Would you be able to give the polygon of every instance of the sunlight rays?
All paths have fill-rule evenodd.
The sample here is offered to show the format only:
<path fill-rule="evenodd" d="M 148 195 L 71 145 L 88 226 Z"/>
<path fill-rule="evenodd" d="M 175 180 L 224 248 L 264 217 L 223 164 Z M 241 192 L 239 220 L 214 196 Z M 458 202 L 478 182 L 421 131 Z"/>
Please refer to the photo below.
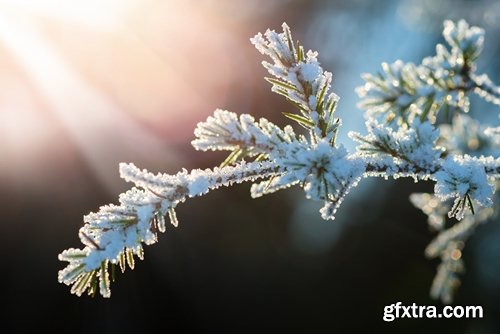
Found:
<path fill-rule="evenodd" d="M 245 112 L 251 106 L 252 92 L 248 78 L 252 75 L 246 65 L 248 61 L 229 26 L 217 17 L 217 6 L 198 6 L 196 2 L 113 0 L 74 2 L 55 0 L 0 0 L 0 91 L 0 131 L 3 139 L 1 151 L 11 155 L 2 166 L 2 173 L 6 170 L 15 174 L 17 164 L 29 165 L 28 174 L 33 173 L 46 152 L 60 158 L 71 155 L 78 159 L 79 153 L 100 180 L 109 186 L 118 185 L 116 166 L 119 161 L 141 160 L 162 166 L 183 167 L 188 157 L 172 151 L 176 144 L 190 140 L 198 118 L 207 116 L 216 106 L 232 100 L 231 92 L 235 89 L 234 82 L 239 82 L 236 91 L 240 99 L 239 112 Z M 64 149 L 57 151 L 58 141 L 62 141 Z"/>
<path fill-rule="evenodd" d="M 0 0 L 0 4 L 3 8 L 2 9 L 8 8 L 21 11 L 30 15 L 35 15 L 58 20 L 73 24 L 82 25 L 101 30 L 112 30 L 119 26 L 122 18 L 136 6 L 137 0 L 95 0 L 77 1 L 55 0 Z"/>
<path fill-rule="evenodd" d="M 115 183 L 117 159 L 126 160 L 128 156 L 155 156 L 164 158 L 169 155 L 164 144 L 157 138 L 145 129 L 140 127 L 129 118 L 125 117 L 113 103 L 93 87 L 84 81 L 57 50 L 50 45 L 34 24 L 27 20 L 22 20 L 0 13 L 0 39 L 3 45 L 15 58 L 18 64 L 29 76 L 33 85 L 45 99 L 51 110 L 65 127 L 86 160 L 98 178 L 105 184 L 112 187 Z"/>

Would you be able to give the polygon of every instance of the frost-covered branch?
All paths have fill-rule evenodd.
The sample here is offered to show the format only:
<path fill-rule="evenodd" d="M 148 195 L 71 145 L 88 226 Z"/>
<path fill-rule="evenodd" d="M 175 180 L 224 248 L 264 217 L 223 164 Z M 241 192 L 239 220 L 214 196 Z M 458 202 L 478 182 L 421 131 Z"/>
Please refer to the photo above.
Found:
<path fill-rule="evenodd" d="M 332 75 L 319 65 L 317 51 L 304 51 L 303 46 L 293 40 L 288 26 L 284 23 L 282 34 L 271 30 L 250 39 L 256 48 L 271 60 L 262 64 L 274 78 L 266 78 L 272 85 L 272 90 L 284 96 L 297 110 L 283 114 L 309 131 L 304 135 L 296 134 L 291 125 L 281 128 L 265 119 L 256 120 L 250 115 L 241 115 L 218 109 L 206 121 L 198 123 L 192 144 L 197 151 L 222 150 L 231 152 L 220 167 L 203 170 L 182 171 L 176 174 L 153 174 L 129 164 L 120 164 L 120 176 L 136 186 L 119 196 L 119 204 L 103 206 L 99 211 L 84 217 L 84 224 L 79 233 L 83 248 L 64 250 L 58 258 L 70 264 L 59 272 L 59 281 L 72 286 L 71 292 L 80 295 L 86 292 L 93 295 L 99 290 L 104 297 L 110 297 L 110 280 L 114 280 L 115 266 L 134 268 L 134 257 L 143 258 L 143 245 L 157 243 L 158 233 L 166 231 L 166 216 L 174 226 L 178 225 L 175 207 L 190 197 L 201 196 L 214 189 L 243 182 L 252 182 L 251 196 L 255 198 L 296 185 L 303 187 L 306 198 L 325 203 L 320 211 L 322 218 L 332 220 L 345 197 L 364 177 L 412 177 L 416 182 L 424 180 L 435 182 L 434 194 L 413 194 L 410 200 L 429 216 L 429 225 L 440 233 L 425 252 L 430 257 L 440 257 L 442 261 L 431 291 L 432 296 L 449 302 L 464 266 L 460 257 L 466 239 L 480 222 L 491 220 L 498 208 L 496 190 L 500 181 L 500 131 L 498 127 L 486 127 L 459 113 L 454 113 L 451 124 L 437 124 L 434 119 L 438 110 L 451 107 L 464 111 L 469 107 L 466 93 L 473 91 L 491 102 L 498 104 L 498 88 L 485 76 L 475 75 L 475 62 L 481 51 L 484 31 L 461 21 L 457 24 L 446 21 L 444 35 L 450 49 L 438 45 L 436 57 L 427 58 L 418 66 L 397 62 L 390 66 L 385 63 L 383 74 L 365 76 L 366 84 L 359 90 L 364 99 L 361 106 L 367 108 L 366 135 L 353 132 L 349 136 L 359 144 L 353 153 L 335 141 L 342 122 L 333 116 L 339 98 L 331 90 Z M 460 220 L 446 230 L 446 217 Z"/>
<path fill-rule="evenodd" d="M 137 186 L 119 196 L 120 204 L 103 206 L 97 213 L 91 213 L 84 217 L 85 225 L 79 230 L 80 241 L 86 246 L 82 249 L 68 249 L 59 255 L 59 260 L 69 262 L 68 266 L 59 272 L 59 281 L 72 286 L 71 292 L 80 295 L 86 291 L 93 296 L 98 289 L 105 298 L 110 296 L 110 281 L 108 269 L 111 265 L 112 278 L 114 279 L 115 265 L 119 265 L 122 272 L 126 270 L 126 263 L 132 270 L 134 266 L 134 255 L 143 259 L 143 243 L 149 245 L 157 242 L 157 233 L 166 231 L 165 216 L 168 215 L 173 226 L 178 225 L 175 209 L 178 203 L 183 202 L 188 198 L 204 195 L 210 190 L 225 186 L 275 175 L 279 168 L 276 164 L 269 162 L 240 163 L 236 166 L 203 170 L 194 170 L 189 173 L 185 170 L 174 175 L 162 174 L 154 174 L 139 169 L 132 164 L 120 164 L 120 175 L 127 181 L 132 182 Z"/>
<path fill-rule="evenodd" d="M 331 91 L 332 73 L 323 70 L 318 61 L 318 52 L 310 50 L 305 52 L 303 46 L 293 41 L 289 27 L 284 23 L 282 27 L 284 33 L 277 33 L 273 30 L 267 30 L 263 36 L 260 32 L 250 40 L 260 52 L 270 58 L 273 62 L 262 61 L 263 65 L 274 78 L 266 78 L 272 85 L 272 91 L 282 95 L 298 109 L 299 113 L 284 113 L 285 116 L 297 122 L 311 131 L 311 136 L 313 140 L 324 138 L 333 143 L 340 121 L 333 116 L 339 97 Z"/>
<path fill-rule="evenodd" d="M 498 188 L 500 135 L 497 127 L 487 127 L 461 113 L 469 110 L 468 93 L 473 92 L 492 104 L 500 105 L 500 88 L 491 81 L 486 74 L 477 75 L 475 62 L 480 55 L 484 40 L 484 29 L 469 26 L 464 20 L 457 22 L 445 21 L 443 35 L 449 47 L 437 45 L 436 56 L 425 58 L 420 65 L 408 64 L 398 61 L 390 65 L 382 64 L 383 72 L 373 75 L 363 74 L 366 84 L 356 90 L 362 99 L 360 106 L 367 110 L 369 136 L 365 137 L 352 133 L 352 137 L 362 144 L 357 148 L 361 155 L 389 156 L 402 163 L 403 171 L 383 167 L 380 173 L 379 162 L 372 167 L 376 175 L 387 177 L 387 172 L 404 176 L 408 169 L 417 172 L 418 176 L 425 176 L 427 171 L 433 172 L 431 178 L 436 181 L 435 194 L 413 194 L 410 200 L 429 216 L 429 224 L 440 232 L 425 253 L 430 257 L 440 257 L 442 261 L 431 289 L 431 296 L 447 303 L 452 302 L 453 292 L 459 284 L 459 275 L 464 269 L 461 253 L 467 238 L 480 222 L 492 220 L 499 207 L 494 194 Z M 416 145 L 424 136 L 413 136 L 415 140 L 410 139 L 420 128 L 421 124 L 435 123 L 439 111 L 444 111 L 445 116 L 440 119 L 451 119 L 452 124 L 440 123 L 439 128 L 441 135 L 427 134 L 436 142 L 417 146 L 415 150 L 410 148 L 410 154 L 416 154 L 418 159 L 408 159 L 405 141 L 409 140 Z M 450 217 L 462 220 L 444 231 L 446 213 Z M 377 119 L 388 125 L 389 129 L 378 123 Z M 389 130 L 396 125 L 396 131 Z"/>
<path fill-rule="evenodd" d="M 252 157 L 257 156 L 260 160 L 272 154 L 277 155 L 283 154 L 285 145 L 297 140 L 305 140 L 303 136 L 297 136 L 290 125 L 282 129 L 262 117 L 257 123 L 251 115 L 245 114 L 238 116 L 237 114 L 224 110 L 217 109 L 205 122 L 200 122 L 194 132 L 196 139 L 191 142 L 195 149 L 203 151 L 214 150 L 227 150 L 232 152 L 225 161 L 223 165 L 228 165 L 236 162 L 246 157 Z"/>
<path fill-rule="evenodd" d="M 382 71 L 374 75 L 364 73 L 363 78 L 366 83 L 357 89 L 358 94 L 362 99 L 359 106 L 367 111 L 368 117 L 375 117 L 384 116 L 384 121 L 410 124 L 416 117 L 421 120 L 434 119 L 439 111 L 443 110 L 447 113 L 455 109 L 461 110 L 465 112 L 469 111 L 469 100 L 466 94 L 473 92 L 495 104 L 500 105 L 500 87 L 496 86 L 485 74 L 477 75 L 475 62 L 482 51 L 484 39 L 484 30 L 478 27 L 471 27 L 462 19 L 456 24 L 451 21 L 445 21 L 443 35 L 449 47 L 439 44 L 436 48 L 436 55 L 424 59 L 421 64 L 405 63 L 399 60 L 392 64 L 382 63 Z"/>
<path fill-rule="evenodd" d="M 436 172 L 439 168 L 440 157 L 443 151 L 441 148 L 436 146 L 436 142 L 439 136 L 439 130 L 435 128 L 428 122 L 421 123 L 418 119 L 414 121 L 411 128 L 400 127 L 396 132 L 391 127 L 378 123 L 375 119 L 370 119 L 366 124 L 369 133 L 367 136 L 363 136 L 358 133 L 352 132 L 348 135 L 361 144 L 356 148 L 359 155 L 366 158 L 375 166 L 383 164 L 385 174 L 391 177 L 391 171 L 398 173 L 400 169 L 405 169 L 418 175 L 428 176 Z"/>

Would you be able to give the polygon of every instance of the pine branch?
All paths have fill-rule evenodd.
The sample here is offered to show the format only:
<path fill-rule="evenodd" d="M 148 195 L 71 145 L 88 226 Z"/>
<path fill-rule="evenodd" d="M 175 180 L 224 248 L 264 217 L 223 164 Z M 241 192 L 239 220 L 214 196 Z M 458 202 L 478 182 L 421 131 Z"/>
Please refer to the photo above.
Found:
<path fill-rule="evenodd" d="M 330 91 L 332 79 L 332 73 L 323 70 L 317 59 L 318 52 L 309 50 L 306 54 L 298 41 L 294 42 L 289 28 L 284 22 L 282 34 L 268 29 L 264 35 L 259 33 L 250 40 L 260 52 L 272 59 L 272 64 L 264 60 L 263 65 L 274 78 L 266 78 L 272 85 L 272 91 L 282 95 L 298 109 L 300 116 L 286 112 L 286 116 L 310 130 L 312 139 L 316 141 L 325 138 L 333 144 L 338 126 L 340 125 L 339 120 L 333 117 L 339 96 Z"/>
<path fill-rule="evenodd" d="M 451 21 L 445 21 L 443 35 L 449 47 L 437 44 L 435 56 L 426 58 L 418 66 L 411 63 L 406 64 L 399 60 L 392 64 L 382 63 L 382 71 L 374 75 L 366 73 L 362 76 L 366 83 L 356 90 L 361 99 L 359 107 L 367 110 L 367 115 L 374 118 L 382 116 L 387 122 L 400 124 L 410 124 L 416 117 L 422 121 L 429 120 L 434 121 L 439 111 L 457 110 L 468 113 L 469 107 L 468 93 L 473 92 L 494 104 L 500 105 L 500 89 L 491 82 L 486 75 L 477 75 L 475 62 L 482 51 L 484 39 L 484 30 L 477 27 L 470 27 L 465 21 L 461 20 L 456 24 Z"/>
<path fill-rule="evenodd" d="M 272 85 L 272 91 L 284 96 L 298 111 L 283 115 L 308 130 L 308 135 L 297 135 L 289 124 L 282 129 L 263 118 L 257 121 L 250 115 L 240 115 L 219 109 L 205 121 L 198 124 L 192 144 L 196 150 L 228 150 L 230 154 L 220 167 L 203 170 L 181 171 L 176 174 L 153 174 L 132 164 L 120 164 L 120 176 L 136 186 L 119 196 L 119 205 L 102 206 L 98 212 L 84 216 L 84 224 L 79 233 L 83 249 L 70 248 L 59 255 L 59 259 L 69 263 L 59 274 L 59 281 L 72 286 L 71 292 L 79 296 L 86 292 L 111 297 L 110 284 L 115 278 L 116 265 L 124 272 L 127 266 L 134 269 L 135 257 L 144 258 L 143 245 L 156 244 L 159 233 L 166 231 L 166 215 L 173 226 L 178 226 L 175 206 L 191 197 L 201 196 L 214 189 L 243 182 L 252 182 L 251 195 L 255 198 L 296 185 L 303 187 L 306 198 L 325 203 L 320 212 L 322 219 L 332 220 L 347 195 L 365 177 L 412 177 L 415 181 L 428 180 L 435 182 L 434 194 L 414 194 L 409 199 L 429 216 L 429 223 L 439 234 L 426 250 L 428 257 L 440 257 L 442 261 L 431 289 L 431 296 L 449 303 L 464 267 L 461 255 L 465 240 L 479 223 L 490 220 L 497 214 L 499 203 L 495 193 L 500 181 L 500 128 L 486 127 L 466 116 L 455 113 L 451 124 L 434 125 L 435 116 L 441 110 L 457 109 L 466 112 L 469 107 L 467 94 L 472 91 L 491 103 L 500 104 L 500 90 L 485 76 L 475 74 L 475 63 L 482 49 L 484 31 L 461 21 L 457 24 L 446 20 L 443 34 L 450 48 L 438 45 L 436 56 L 424 59 L 421 65 L 404 64 L 400 60 L 391 65 L 382 64 L 383 73 L 364 76 L 366 84 L 357 91 L 362 96 L 361 106 L 367 109 L 366 135 L 352 132 L 348 135 L 359 144 L 353 154 L 335 140 L 342 122 L 333 116 L 339 98 L 331 90 L 332 75 L 319 65 L 317 52 L 309 51 L 293 39 L 289 27 L 284 23 L 282 34 L 269 30 L 263 35 L 259 33 L 251 41 L 261 53 L 272 60 L 262 64 L 274 78 L 266 78 Z M 445 230 L 446 214 L 460 222 Z"/>
<path fill-rule="evenodd" d="M 132 164 L 120 164 L 120 175 L 126 180 L 134 183 L 138 188 L 133 188 L 120 196 L 120 206 L 112 205 L 101 207 L 99 212 L 89 214 L 84 218 L 85 224 L 80 231 L 80 238 L 85 247 L 81 249 L 69 249 L 60 254 L 59 260 L 69 262 L 67 267 L 59 272 L 59 281 L 68 285 L 73 285 L 71 292 L 81 296 L 86 290 L 91 295 L 95 295 L 98 280 L 100 293 L 105 297 L 110 297 L 110 283 L 108 270 L 110 263 L 113 269 L 115 264 L 119 263 L 121 270 L 125 272 L 125 261 L 132 270 L 134 266 L 134 255 L 143 258 L 143 243 L 148 245 L 156 243 L 158 239 L 157 232 L 166 232 L 165 215 L 169 215 L 172 225 L 177 226 L 178 222 L 174 210 L 178 203 L 185 201 L 187 198 L 204 195 L 210 190 L 225 186 L 272 176 L 277 174 L 280 168 L 276 164 L 265 162 L 263 163 L 241 163 L 234 167 L 216 168 L 212 170 L 194 170 L 189 173 L 185 170 L 175 175 L 161 174 L 155 175 L 144 170 L 140 170 Z"/>

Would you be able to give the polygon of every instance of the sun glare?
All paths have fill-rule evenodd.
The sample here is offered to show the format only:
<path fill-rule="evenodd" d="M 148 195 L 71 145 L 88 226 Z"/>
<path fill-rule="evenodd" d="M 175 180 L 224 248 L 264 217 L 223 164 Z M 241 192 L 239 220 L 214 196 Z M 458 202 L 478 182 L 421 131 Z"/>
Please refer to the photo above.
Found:
<path fill-rule="evenodd" d="M 94 0 L 81 2 L 52 0 L 0 0 L 0 90 L 5 91 L 0 96 L 0 149 L 8 155 L 21 155 L 25 165 L 36 166 L 39 155 L 33 153 L 42 147 L 56 144 L 51 136 L 40 135 L 62 126 L 80 154 L 103 182 L 115 179 L 117 162 L 128 159 L 167 160 L 173 155 L 165 147 L 165 142 L 185 141 L 191 137 L 194 120 L 209 114 L 216 105 L 221 105 L 235 73 L 245 73 L 240 67 L 243 57 L 225 29 L 191 3 L 114 0 L 102 1 Z M 0 171 L 15 167 L 7 161 L 2 164 Z M 176 154 L 176 169 L 182 162 L 182 155 Z M 228 48 L 232 50 L 231 55 L 220 51 Z M 218 65 L 207 67 L 207 62 Z M 202 35 L 212 37 L 203 40 Z"/>
<path fill-rule="evenodd" d="M 120 20 L 132 10 L 137 1 L 129 0 L 92 0 L 78 1 L 56 0 L 0 0 L 0 6 L 3 6 L 2 10 L 21 11 L 29 15 L 34 15 L 58 20 L 69 23 L 84 25 L 93 28 L 111 30 L 119 26 Z"/>

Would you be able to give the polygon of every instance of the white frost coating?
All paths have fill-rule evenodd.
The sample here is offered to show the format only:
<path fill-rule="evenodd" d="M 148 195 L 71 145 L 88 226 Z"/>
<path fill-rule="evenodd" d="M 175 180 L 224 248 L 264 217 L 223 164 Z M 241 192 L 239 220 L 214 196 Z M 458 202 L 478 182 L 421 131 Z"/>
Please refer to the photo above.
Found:
<path fill-rule="evenodd" d="M 339 206 L 341 201 L 338 201 L 334 203 L 332 202 L 326 201 L 324 205 L 320 210 L 320 212 L 322 219 L 327 220 L 334 220 L 336 212 Z"/>
<path fill-rule="evenodd" d="M 434 167 L 436 159 L 438 160 L 442 152 L 441 148 L 437 147 L 435 143 L 439 136 L 439 130 L 433 127 L 430 122 L 421 123 L 417 118 L 413 123 L 411 128 L 407 131 L 403 131 L 402 137 L 399 140 L 401 151 L 407 158 L 420 168 L 428 170 Z"/>
<path fill-rule="evenodd" d="M 260 33 L 250 39 L 250 40 L 261 53 L 270 57 L 274 64 L 264 61 L 263 66 L 274 76 L 296 86 L 300 86 L 299 79 L 307 82 L 312 82 L 316 80 L 321 76 L 323 71 L 317 60 L 318 53 L 310 50 L 306 53 L 303 60 L 298 60 L 298 53 L 293 44 L 291 51 L 289 42 L 293 43 L 293 41 L 289 41 L 290 31 L 288 26 L 284 23 L 283 25 L 284 33 L 278 33 L 273 30 L 267 30 L 264 36 Z"/>
<path fill-rule="evenodd" d="M 80 295 L 87 290 L 91 294 L 95 293 L 94 282 L 98 280 L 99 291 L 105 297 L 110 297 L 109 280 L 107 268 L 109 263 L 119 264 L 123 272 L 126 262 L 132 269 L 134 265 L 133 254 L 142 259 L 142 244 L 152 244 L 157 242 L 157 233 L 165 231 L 164 216 L 168 213 L 171 223 L 175 226 L 179 225 L 174 209 L 177 203 L 184 201 L 188 197 L 199 196 L 211 189 L 251 180 L 272 176 L 278 169 L 276 165 L 270 162 L 256 163 L 246 163 L 242 162 L 238 166 L 203 170 L 182 171 L 175 175 L 161 174 L 152 174 L 145 170 L 141 170 L 132 164 L 120 164 L 120 172 L 123 178 L 144 189 L 133 188 L 119 196 L 121 206 L 109 205 L 101 207 L 99 212 L 91 213 L 84 218 L 85 224 L 80 231 L 80 239 L 86 248 L 80 250 L 72 249 L 64 252 L 59 256 L 60 260 L 69 262 L 68 266 L 59 272 L 58 278 L 60 282 L 73 286 L 71 292 Z M 291 130 L 287 130 L 288 136 Z"/>
<path fill-rule="evenodd" d="M 148 244 L 156 242 L 156 236 L 150 229 L 150 224 L 155 207 L 152 204 L 135 207 L 136 217 L 127 217 L 123 220 L 118 216 L 110 216 L 95 214 L 86 217 L 88 224 L 81 229 L 80 236 L 83 242 L 89 248 L 87 257 L 84 262 L 86 271 L 90 271 L 99 268 L 104 260 L 109 260 L 112 264 L 117 262 L 121 252 L 126 248 L 135 248 L 138 242 L 144 242 Z M 101 229 L 100 233 L 96 234 L 97 228 Z M 107 220 L 103 219 L 107 216 Z M 103 224 L 104 220 L 107 223 Z"/>
<path fill-rule="evenodd" d="M 287 153 L 278 160 L 278 164 L 285 167 L 287 173 L 283 179 L 285 183 L 289 180 L 299 181 L 304 184 L 304 189 L 307 198 L 315 200 L 323 200 L 334 203 L 335 210 L 328 210 L 328 215 L 322 211 L 322 216 L 328 219 L 334 219 L 333 215 L 345 196 L 352 187 L 356 186 L 362 175 L 365 170 L 365 166 L 361 159 L 353 158 L 349 157 L 344 147 L 334 147 L 325 141 L 321 141 L 314 145 L 304 145 L 302 144 L 290 145 Z"/>
<path fill-rule="evenodd" d="M 389 156 L 392 158 L 392 163 L 387 163 L 387 159 L 383 162 L 389 168 L 385 171 L 387 176 L 396 176 L 403 168 L 407 173 L 403 176 L 413 176 L 418 179 L 420 173 L 429 175 L 434 172 L 438 167 L 440 156 L 443 150 L 435 145 L 439 135 L 439 129 L 434 128 L 429 122 L 422 123 L 416 118 L 410 128 L 401 127 L 396 132 L 389 126 L 378 123 L 375 119 L 370 119 L 365 123 L 369 133 L 366 137 L 354 132 L 348 133 L 351 138 L 362 144 L 357 147 L 357 154 L 365 159 L 372 164 L 378 164 L 376 159 Z"/>
<path fill-rule="evenodd" d="M 247 150 L 249 155 L 255 155 L 263 153 L 269 153 L 278 148 L 279 144 L 290 141 L 295 139 L 296 135 L 291 128 L 283 130 L 262 117 L 257 124 L 252 116 L 244 114 L 239 117 L 233 112 L 218 109 L 204 122 L 198 123 L 195 133 L 196 139 L 191 142 L 195 149 L 204 151 L 211 150 L 233 150 L 237 148 L 243 148 Z"/>
<path fill-rule="evenodd" d="M 456 24 L 450 21 L 445 21 L 443 34 L 449 46 L 437 45 L 435 56 L 424 58 L 421 64 L 403 63 L 400 59 L 392 64 L 382 63 L 383 72 L 377 75 L 363 74 L 364 85 L 355 89 L 361 99 L 359 107 L 368 110 L 366 115 L 392 122 L 402 122 L 410 123 L 416 118 L 434 120 L 437 112 L 443 109 L 459 109 L 467 113 L 469 106 L 469 101 L 466 92 L 473 91 L 490 102 L 500 104 L 500 90 L 484 75 L 476 75 L 474 62 L 481 53 L 484 39 L 484 30 L 477 27 L 472 27 L 462 20 Z"/>
<path fill-rule="evenodd" d="M 483 44 L 484 40 L 484 29 L 477 27 L 470 27 L 465 20 L 460 20 L 456 25 L 453 21 L 447 20 L 444 23 L 443 35 L 447 42 L 452 46 L 458 48 L 462 50 L 477 49 L 478 50 L 482 49 Z"/>
<path fill-rule="evenodd" d="M 151 225 L 151 221 L 153 217 L 155 210 L 155 205 L 150 204 L 142 206 L 136 208 L 138 221 L 137 224 L 137 230 L 143 242 L 149 245 L 155 243 L 157 240 L 156 232 L 152 231 Z"/>
<path fill-rule="evenodd" d="M 453 198 L 457 200 L 468 196 L 484 207 L 489 207 L 493 203 L 492 198 L 495 190 L 494 185 L 489 182 L 484 166 L 481 163 L 481 159 L 470 158 L 469 156 L 461 157 L 454 156 L 446 159 L 441 170 L 434 175 L 436 182 L 434 190 L 436 195 L 442 200 Z"/>
<path fill-rule="evenodd" d="M 474 89 L 474 92 L 487 101 L 496 105 L 500 105 L 500 87 L 495 85 L 491 80 L 486 74 L 476 75 L 475 74 L 470 77 L 474 82 L 476 86 Z"/>
<path fill-rule="evenodd" d="M 166 215 L 174 226 L 178 225 L 175 209 L 178 204 L 192 197 L 204 195 L 210 190 L 247 181 L 252 182 L 251 194 L 254 198 L 299 184 L 304 190 L 307 198 L 324 202 L 320 217 L 332 220 L 345 197 L 362 177 L 412 177 L 416 180 L 436 180 L 435 194 L 413 194 L 410 200 L 429 216 L 429 223 L 441 232 L 428 248 L 427 256 L 441 257 L 442 261 L 432 288 L 432 295 L 448 302 L 463 265 L 460 254 L 465 239 L 478 223 L 493 217 L 495 210 L 485 206 L 498 207 L 498 198 L 494 197 L 495 186 L 500 186 L 499 128 L 483 128 L 466 116 L 456 116 L 456 109 L 466 112 L 469 107 L 467 93 L 473 91 L 489 101 L 500 104 L 500 90 L 484 75 L 476 75 L 474 61 L 482 49 L 483 31 L 464 22 L 456 24 L 446 21 L 444 35 L 450 47 L 437 46 L 435 56 L 424 59 L 420 65 L 406 64 L 401 61 L 382 65 L 383 73 L 376 75 L 364 75 L 365 85 L 357 90 L 367 108 L 367 135 L 350 134 L 359 144 L 355 153 L 350 155 L 336 140 L 341 121 L 334 116 L 338 98 L 331 90 L 332 74 L 323 70 L 318 61 L 318 52 L 305 50 L 293 40 L 288 26 L 284 23 L 282 34 L 270 30 L 251 38 L 257 49 L 272 60 L 263 64 L 273 78 L 267 78 L 272 85 L 272 91 L 284 96 L 298 109 L 296 113 L 283 114 L 307 130 L 306 135 L 297 135 L 289 124 L 282 129 L 263 118 L 258 120 L 247 114 L 240 115 L 220 109 L 197 126 L 192 144 L 198 150 L 226 150 L 231 152 L 220 168 L 183 170 L 175 174 L 154 174 L 130 164 L 120 164 L 120 176 L 136 186 L 119 196 L 119 205 L 102 206 L 98 212 L 86 215 L 79 235 L 84 248 L 65 250 L 58 258 L 69 263 L 58 275 L 59 281 L 72 286 L 70 291 L 77 295 L 87 292 L 94 295 L 98 290 L 105 298 L 111 295 L 108 267 L 134 268 L 134 256 L 143 259 L 143 245 L 158 242 L 158 234 L 166 231 Z M 455 115 L 451 126 L 441 125 L 442 136 L 433 124 L 440 109 L 446 109 Z M 451 229 L 445 230 L 445 214 L 454 199 L 449 215 L 463 220 Z M 473 208 L 472 201 L 481 204 L 476 210 L 466 214 L 466 207 Z M 460 135 L 461 141 L 449 140 Z"/>
<path fill-rule="evenodd" d="M 310 62 L 308 63 L 300 64 L 298 68 L 299 78 L 300 78 L 305 81 L 309 82 L 313 82 L 319 77 L 322 72 L 322 69 L 317 62 Z"/>
<path fill-rule="evenodd" d="M 303 121 L 299 123 L 310 131 L 310 135 L 316 139 L 326 138 L 334 140 L 339 123 L 333 116 L 338 97 L 330 92 L 332 77 L 331 73 L 324 71 L 317 60 L 318 52 L 310 50 L 305 54 L 303 47 L 295 43 L 291 38 L 291 32 L 287 25 L 283 23 L 283 34 L 268 30 L 264 37 L 260 33 L 250 40 L 261 53 L 270 57 L 272 63 L 264 61 L 263 65 L 274 78 L 269 81 L 273 84 L 272 91 L 284 96 L 299 108 Z"/>
<path fill-rule="evenodd" d="M 189 196 L 191 197 L 203 195 L 209 191 L 209 182 L 205 176 L 201 175 L 195 177 L 193 181 L 188 185 L 189 192 Z"/>
<path fill-rule="evenodd" d="M 288 188 L 299 183 L 299 180 L 289 179 L 283 176 L 278 176 L 262 182 L 252 184 L 251 189 L 251 198 L 258 198 L 264 195 L 276 192 L 277 191 Z"/>
<path fill-rule="evenodd" d="M 105 255 L 107 255 L 105 253 L 99 250 L 91 250 L 87 256 L 84 262 L 86 272 L 87 271 L 89 271 L 94 270 L 99 268 L 102 262 L 106 259 Z"/>
<path fill-rule="evenodd" d="M 139 223 L 148 222 L 151 220 L 155 207 L 151 204 L 142 206 L 136 208 L 137 216 Z"/>
<path fill-rule="evenodd" d="M 206 170 L 196 169 L 188 173 L 184 170 L 174 175 L 164 174 L 160 174 L 154 175 L 146 171 L 141 170 L 132 164 L 120 164 L 121 171 L 126 171 L 126 173 L 122 172 L 123 178 L 130 182 L 134 182 L 138 186 L 148 189 L 158 189 L 153 194 L 162 199 L 173 203 L 177 203 L 186 199 L 186 197 L 192 197 L 201 195 L 212 189 L 216 189 L 222 186 L 228 186 L 234 183 L 239 183 L 247 181 L 253 181 L 259 178 L 263 178 L 275 174 L 278 169 L 277 165 L 273 162 L 251 163 L 242 162 L 235 166 L 230 166 L 222 168 L 204 169 Z M 157 187 L 161 184 L 169 184 L 161 189 Z"/>

